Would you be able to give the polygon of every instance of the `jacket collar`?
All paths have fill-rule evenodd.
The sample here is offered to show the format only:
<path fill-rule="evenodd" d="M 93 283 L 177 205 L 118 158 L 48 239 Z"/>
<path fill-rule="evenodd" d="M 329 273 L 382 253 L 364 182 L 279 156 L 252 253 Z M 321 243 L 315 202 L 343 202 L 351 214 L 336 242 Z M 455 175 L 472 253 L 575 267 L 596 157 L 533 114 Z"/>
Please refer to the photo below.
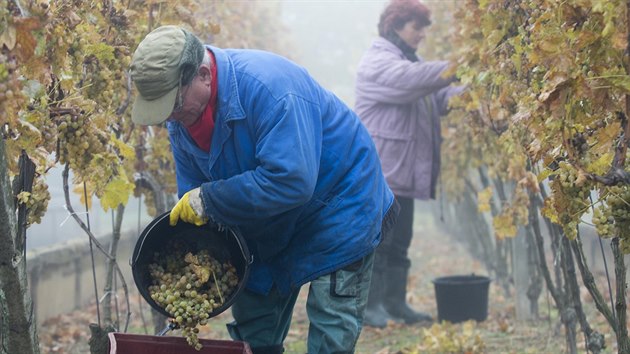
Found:
<path fill-rule="evenodd" d="M 404 56 L 402 50 L 394 44 L 388 40 L 380 36 L 373 40 L 372 47 L 382 50 L 386 50 L 393 53 L 396 53 L 397 55 Z"/>
<path fill-rule="evenodd" d="M 227 55 L 226 51 L 212 46 L 207 45 L 206 48 L 212 51 L 215 56 L 215 62 L 217 66 L 218 86 L 217 106 L 215 116 L 215 126 L 209 154 L 209 163 L 212 168 L 221 152 L 222 146 L 231 134 L 231 129 L 227 122 L 234 120 L 245 119 L 246 115 L 240 101 L 235 70 L 231 58 Z M 193 155 L 204 158 L 208 157 L 208 153 L 197 147 L 183 125 L 171 122 L 167 126 L 177 144 Z"/>
<path fill-rule="evenodd" d="M 379 36 L 372 42 L 372 48 L 379 50 L 383 50 L 391 52 L 397 55 L 401 58 L 406 58 L 402 50 L 397 46 L 395 44 L 384 38 Z M 417 55 L 418 61 L 421 62 L 425 60 L 419 55 Z"/>
<path fill-rule="evenodd" d="M 231 59 L 223 49 L 207 45 L 206 47 L 214 53 L 217 67 L 218 83 L 217 111 L 216 120 L 227 121 L 239 119 L 244 119 L 245 115 L 243 107 L 241 106 L 235 70 Z"/>

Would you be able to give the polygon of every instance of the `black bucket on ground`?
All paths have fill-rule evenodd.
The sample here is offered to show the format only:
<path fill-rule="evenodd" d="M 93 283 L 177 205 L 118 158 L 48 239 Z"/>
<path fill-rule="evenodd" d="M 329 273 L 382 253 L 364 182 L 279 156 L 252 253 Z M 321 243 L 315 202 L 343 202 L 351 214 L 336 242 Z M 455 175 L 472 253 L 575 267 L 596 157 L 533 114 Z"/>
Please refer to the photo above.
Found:
<path fill-rule="evenodd" d="M 435 290 L 438 314 L 438 321 L 448 321 L 452 323 L 456 323 L 471 320 L 482 321 L 486 320 L 488 312 L 488 293 L 490 278 L 473 274 L 471 275 L 460 275 L 440 277 L 433 280 Z"/>
<path fill-rule="evenodd" d="M 179 239 L 195 250 L 207 249 L 209 254 L 220 262 L 230 261 L 235 268 L 239 278 L 239 282 L 235 290 L 225 301 L 223 305 L 209 313 L 210 317 L 217 316 L 231 306 L 246 284 L 249 274 L 249 267 L 252 261 L 248 248 L 243 237 L 227 228 L 221 229 L 211 225 L 197 226 L 181 221 L 174 226 L 170 226 L 169 222 L 170 212 L 166 212 L 153 220 L 142 232 L 137 242 L 130 262 L 134 281 L 140 293 L 152 308 L 169 318 L 172 316 L 152 299 L 148 289 L 152 282 L 148 268 L 154 257 L 154 253 L 169 254 L 168 241 L 174 239 Z"/>

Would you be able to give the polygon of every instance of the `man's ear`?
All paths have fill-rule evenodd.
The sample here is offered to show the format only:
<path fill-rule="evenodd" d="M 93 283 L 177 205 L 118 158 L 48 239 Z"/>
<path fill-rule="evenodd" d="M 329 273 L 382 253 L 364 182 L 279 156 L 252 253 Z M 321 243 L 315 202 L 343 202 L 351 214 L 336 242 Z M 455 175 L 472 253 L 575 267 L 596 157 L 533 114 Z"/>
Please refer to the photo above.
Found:
<path fill-rule="evenodd" d="M 201 65 L 198 72 L 198 75 L 203 83 L 207 83 L 208 84 L 210 83 L 212 79 L 211 70 L 209 66 L 210 65 Z"/>

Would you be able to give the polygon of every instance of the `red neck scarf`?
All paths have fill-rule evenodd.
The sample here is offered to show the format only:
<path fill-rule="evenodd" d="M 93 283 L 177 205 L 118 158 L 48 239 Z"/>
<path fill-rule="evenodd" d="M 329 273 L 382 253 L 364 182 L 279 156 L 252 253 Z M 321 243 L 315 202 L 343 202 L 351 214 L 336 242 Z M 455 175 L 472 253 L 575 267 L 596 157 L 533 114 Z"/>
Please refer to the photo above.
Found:
<path fill-rule="evenodd" d="M 217 72 L 216 61 L 213 53 L 209 49 L 208 52 L 210 54 L 212 78 L 211 81 L 211 95 L 208 103 L 200 119 L 196 122 L 187 128 L 188 132 L 198 147 L 209 153 L 211 144 L 215 121 L 214 120 L 214 116 L 216 108 L 217 98 Z"/>

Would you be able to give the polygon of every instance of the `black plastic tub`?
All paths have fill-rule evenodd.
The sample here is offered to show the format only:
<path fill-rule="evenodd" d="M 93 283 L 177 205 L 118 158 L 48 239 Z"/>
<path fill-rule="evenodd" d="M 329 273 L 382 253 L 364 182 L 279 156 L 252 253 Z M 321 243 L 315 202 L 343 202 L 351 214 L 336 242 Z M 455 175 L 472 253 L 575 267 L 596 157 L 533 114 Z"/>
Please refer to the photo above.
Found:
<path fill-rule="evenodd" d="M 472 274 L 474 275 L 459 275 L 440 277 L 433 280 L 435 290 L 438 313 L 438 321 L 448 321 L 452 323 L 456 323 L 471 320 L 475 320 L 480 322 L 486 320 L 488 312 L 488 293 L 490 278 Z"/>
<path fill-rule="evenodd" d="M 180 221 L 174 226 L 169 226 L 169 218 L 170 212 L 166 212 L 153 220 L 142 232 L 135 246 L 131 261 L 132 274 L 136 285 L 140 293 L 152 308 L 169 318 L 171 315 L 151 298 L 148 289 L 151 284 L 151 279 L 148 269 L 149 264 L 153 263 L 155 251 L 161 254 L 168 254 L 167 246 L 170 240 L 177 239 L 194 246 L 197 250 L 204 249 L 208 250 L 211 256 L 221 262 L 229 261 L 236 269 L 239 279 L 237 287 L 221 306 L 209 313 L 209 317 L 215 317 L 230 307 L 246 284 L 249 273 L 249 266 L 251 262 L 251 256 L 244 240 L 240 235 L 227 228 L 221 230 L 210 225 L 198 226 Z"/>

